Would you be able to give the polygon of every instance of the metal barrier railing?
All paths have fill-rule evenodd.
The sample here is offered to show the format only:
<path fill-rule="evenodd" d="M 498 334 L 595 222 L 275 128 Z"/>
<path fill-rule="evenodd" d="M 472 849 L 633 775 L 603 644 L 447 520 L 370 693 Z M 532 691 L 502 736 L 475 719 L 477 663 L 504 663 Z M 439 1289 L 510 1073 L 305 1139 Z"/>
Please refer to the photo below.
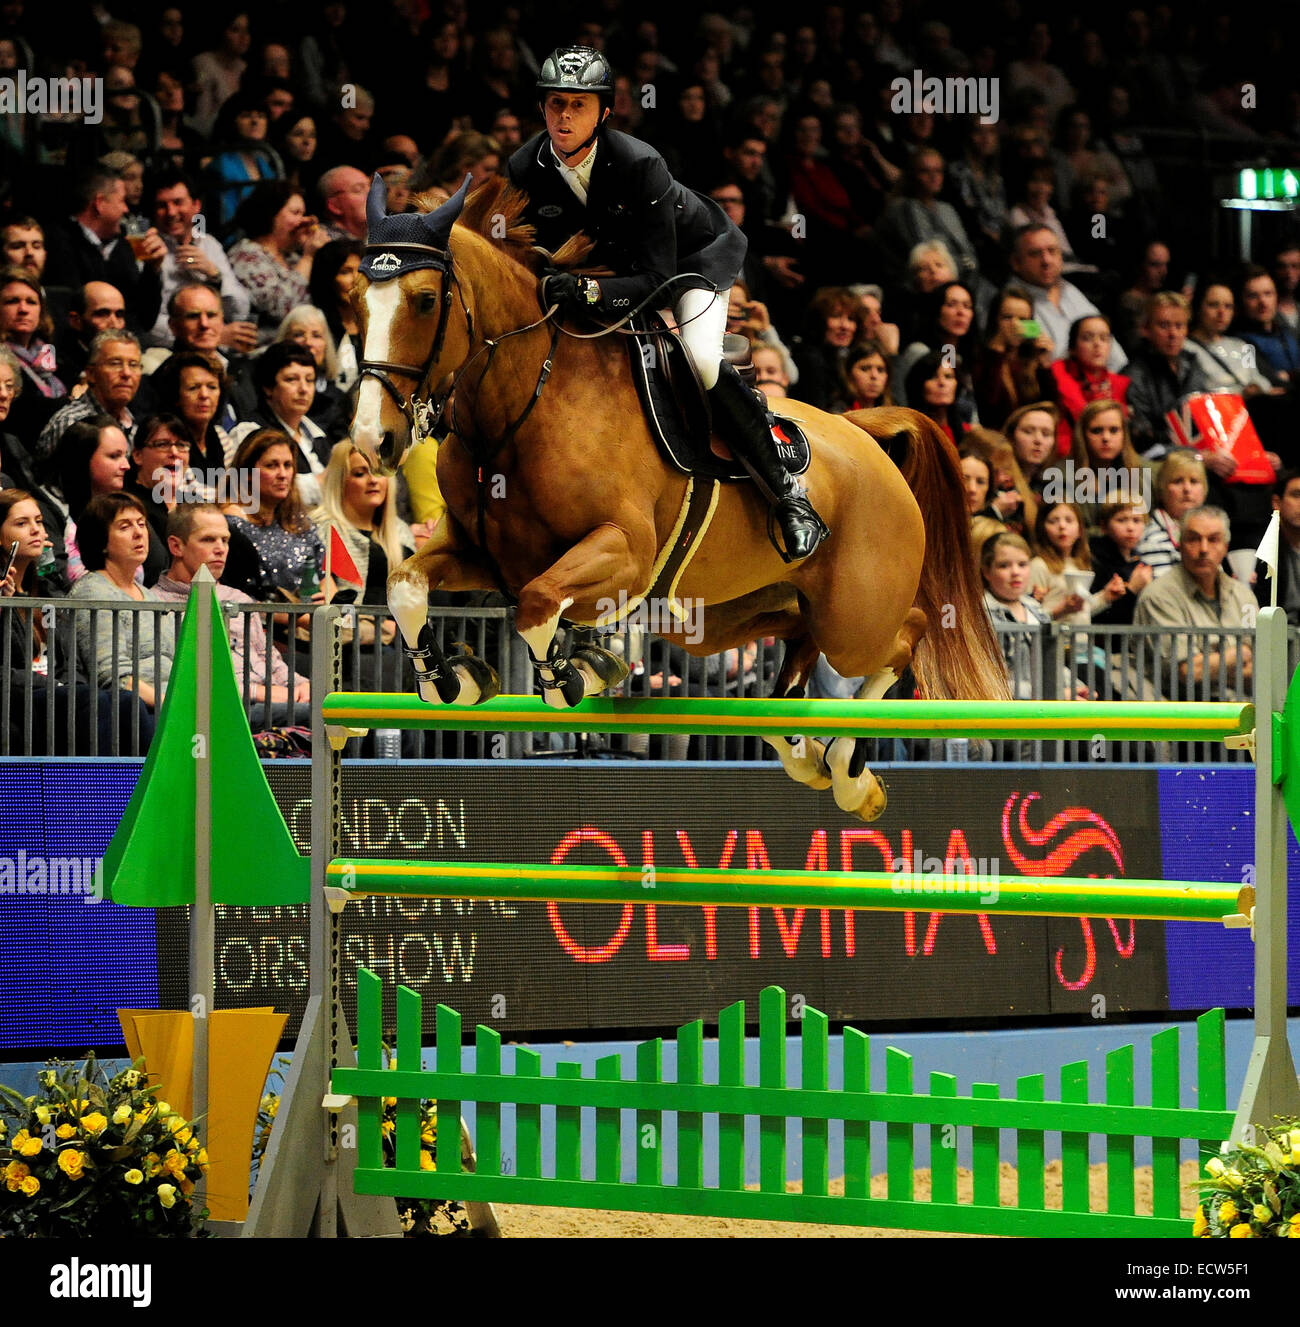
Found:
<path fill-rule="evenodd" d="M 0 600 L 0 640 L 7 648 L 0 674 L 0 755 L 140 756 L 149 748 L 156 711 L 185 604 L 35 597 Z M 1253 693 L 1248 651 L 1252 628 L 1049 627 L 996 623 L 1016 699 L 1251 700 Z M 485 732 L 380 732 L 365 738 L 353 755 L 466 760 L 486 755 L 536 758 L 613 757 L 682 760 L 764 760 L 772 757 L 759 738 L 575 734 L 496 734 Z M 311 606 L 241 603 L 221 604 L 235 657 L 237 680 L 253 730 L 310 726 L 310 702 L 293 684 L 310 673 Z M 703 658 L 632 629 L 602 638 L 632 670 L 618 693 L 629 697 L 764 696 L 772 694 L 784 646 L 770 639 Z M 874 760 L 997 760 L 1217 763 L 1247 759 L 1214 743 L 902 741 L 882 738 L 871 755 Z M 534 693 L 533 671 L 509 607 L 431 607 L 428 620 L 443 650 L 466 647 L 492 664 L 506 693 Z M 355 607 L 344 624 L 343 690 L 410 691 L 415 677 L 387 610 Z M 822 664 L 810 694 L 851 696 L 855 685 Z M 1289 633 L 1289 667 L 1300 661 L 1300 632 Z"/>

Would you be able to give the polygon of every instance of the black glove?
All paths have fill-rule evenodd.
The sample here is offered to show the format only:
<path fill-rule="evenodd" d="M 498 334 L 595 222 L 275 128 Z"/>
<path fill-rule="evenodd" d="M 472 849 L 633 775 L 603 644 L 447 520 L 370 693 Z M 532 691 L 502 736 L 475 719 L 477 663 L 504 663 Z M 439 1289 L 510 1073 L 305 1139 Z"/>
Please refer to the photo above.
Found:
<path fill-rule="evenodd" d="M 556 272 L 545 277 L 542 283 L 542 306 L 548 309 L 553 305 L 558 305 L 562 313 L 569 310 L 586 310 L 588 306 L 582 293 L 578 278 L 570 272 Z"/>

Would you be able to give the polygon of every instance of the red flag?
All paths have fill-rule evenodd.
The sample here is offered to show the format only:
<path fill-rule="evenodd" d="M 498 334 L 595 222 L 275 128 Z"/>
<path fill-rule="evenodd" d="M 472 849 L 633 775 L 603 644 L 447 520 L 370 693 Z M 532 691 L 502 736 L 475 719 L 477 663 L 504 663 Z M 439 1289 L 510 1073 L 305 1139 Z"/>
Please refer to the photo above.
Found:
<path fill-rule="evenodd" d="M 330 551 L 331 573 L 335 578 L 344 580 L 359 587 L 363 586 L 364 582 L 352 556 L 347 543 L 335 526 L 330 525 Z"/>

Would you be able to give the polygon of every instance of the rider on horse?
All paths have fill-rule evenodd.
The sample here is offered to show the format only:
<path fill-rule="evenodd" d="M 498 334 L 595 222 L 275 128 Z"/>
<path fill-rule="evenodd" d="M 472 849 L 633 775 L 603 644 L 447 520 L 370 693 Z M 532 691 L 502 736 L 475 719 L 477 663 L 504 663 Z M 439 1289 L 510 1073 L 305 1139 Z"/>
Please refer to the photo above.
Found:
<path fill-rule="evenodd" d="M 658 294 L 672 300 L 684 348 L 709 395 L 711 405 L 727 426 L 723 434 L 771 504 L 791 561 L 808 557 L 828 532 L 798 481 L 787 471 L 777 452 L 764 404 L 722 355 L 728 293 L 743 263 L 747 240 L 716 204 L 675 182 L 659 154 L 650 145 L 606 126 L 614 95 L 613 73 L 601 53 L 588 47 L 563 47 L 544 61 L 537 84 L 546 127 L 508 159 L 508 178 L 530 197 L 527 219 L 535 225 L 538 245 L 552 252 L 579 230 L 596 241 L 590 264 L 608 268 L 616 275 L 598 280 L 558 271 L 544 278 L 543 304 L 558 304 L 563 312 L 620 318 Z"/>

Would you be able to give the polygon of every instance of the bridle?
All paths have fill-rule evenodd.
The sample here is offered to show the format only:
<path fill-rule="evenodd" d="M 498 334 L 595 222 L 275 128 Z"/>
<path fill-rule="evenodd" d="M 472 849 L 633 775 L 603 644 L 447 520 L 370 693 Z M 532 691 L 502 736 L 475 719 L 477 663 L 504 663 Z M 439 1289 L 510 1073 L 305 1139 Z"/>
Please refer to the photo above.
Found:
<path fill-rule="evenodd" d="M 473 339 L 473 321 L 455 273 L 450 249 L 412 242 L 367 243 L 362 255 L 403 249 L 434 257 L 421 261 L 420 267 L 439 271 L 444 276 L 438 323 L 430 351 L 421 366 L 389 361 L 361 359 L 359 378 L 373 377 L 402 413 L 410 429 L 412 443 L 416 443 L 433 430 L 445 404 L 446 396 L 436 403 L 432 399 L 420 400 L 416 396 L 440 356 L 449 320 L 453 284 L 458 291 L 466 317 L 470 343 Z M 409 396 L 403 396 L 389 375 L 394 373 L 412 379 L 414 386 Z"/>

